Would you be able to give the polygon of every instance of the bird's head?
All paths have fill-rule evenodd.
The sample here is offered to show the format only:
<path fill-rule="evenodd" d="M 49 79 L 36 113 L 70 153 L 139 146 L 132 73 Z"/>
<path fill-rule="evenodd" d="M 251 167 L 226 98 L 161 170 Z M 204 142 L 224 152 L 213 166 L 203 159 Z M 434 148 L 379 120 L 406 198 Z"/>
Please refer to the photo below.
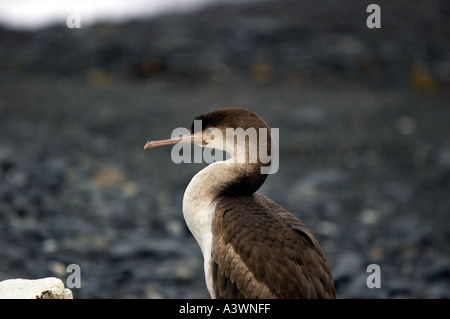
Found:
<path fill-rule="evenodd" d="M 163 140 L 151 141 L 145 144 L 144 149 L 173 144 L 182 143 L 196 144 L 203 147 L 221 150 L 229 154 L 234 161 L 240 163 L 261 163 L 260 156 L 262 153 L 270 157 L 271 145 L 271 136 L 270 129 L 263 119 L 253 112 L 249 110 L 240 108 L 224 108 L 200 115 L 194 118 L 189 133 L 178 137 Z M 264 148 L 262 152 L 259 148 Z M 267 163 L 267 161 L 262 162 Z"/>

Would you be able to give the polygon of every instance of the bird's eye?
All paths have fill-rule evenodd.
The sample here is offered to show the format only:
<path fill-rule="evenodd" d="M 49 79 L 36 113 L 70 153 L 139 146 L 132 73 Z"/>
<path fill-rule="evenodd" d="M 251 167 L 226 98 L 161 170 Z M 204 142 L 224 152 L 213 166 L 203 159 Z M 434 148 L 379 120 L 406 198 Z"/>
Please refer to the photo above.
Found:
<path fill-rule="evenodd" d="M 211 128 L 207 128 L 205 131 L 205 134 L 208 135 L 208 136 L 210 140 L 214 140 L 215 136 L 215 135 L 212 134 L 212 130 Z"/>

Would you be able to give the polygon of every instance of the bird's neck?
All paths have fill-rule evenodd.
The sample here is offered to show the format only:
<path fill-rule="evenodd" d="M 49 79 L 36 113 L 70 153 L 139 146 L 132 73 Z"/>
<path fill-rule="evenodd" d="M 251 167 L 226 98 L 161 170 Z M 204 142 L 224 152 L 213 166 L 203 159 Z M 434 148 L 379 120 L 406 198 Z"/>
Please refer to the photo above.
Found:
<path fill-rule="evenodd" d="M 183 212 L 186 223 L 202 249 L 204 254 L 208 248 L 210 237 L 212 215 L 215 209 L 214 205 L 214 201 L 218 196 L 225 195 L 229 196 L 244 195 L 250 196 L 261 186 L 267 175 L 260 175 L 260 165 L 256 164 L 244 164 L 238 163 L 228 160 L 213 163 L 202 170 L 193 177 L 186 189 L 183 200 Z"/>
<path fill-rule="evenodd" d="M 222 195 L 235 196 L 251 196 L 262 185 L 267 175 L 260 174 L 260 163 L 237 163 L 231 159 L 217 162 L 211 164 L 196 174 L 192 179 L 184 193 L 188 195 L 190 199 L 198 204 L 201 201 L 212 201 L 217 197 Z"/>

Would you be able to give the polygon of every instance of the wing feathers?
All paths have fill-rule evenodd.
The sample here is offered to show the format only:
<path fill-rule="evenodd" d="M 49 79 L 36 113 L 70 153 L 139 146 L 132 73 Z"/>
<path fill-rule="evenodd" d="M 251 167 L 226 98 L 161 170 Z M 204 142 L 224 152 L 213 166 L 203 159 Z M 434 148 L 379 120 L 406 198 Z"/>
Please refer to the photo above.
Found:
<path fill-rule="evenodd" d="M 335 298 L 334 283 L 326 260 L 316 240 L 303 223 L 279 206 L 265 197 L 257 194 L 252 196 L 232 197 L 221 197 L 217 199 L 215 215 L 213 222 L 212 276 L 217 298 Z"/>

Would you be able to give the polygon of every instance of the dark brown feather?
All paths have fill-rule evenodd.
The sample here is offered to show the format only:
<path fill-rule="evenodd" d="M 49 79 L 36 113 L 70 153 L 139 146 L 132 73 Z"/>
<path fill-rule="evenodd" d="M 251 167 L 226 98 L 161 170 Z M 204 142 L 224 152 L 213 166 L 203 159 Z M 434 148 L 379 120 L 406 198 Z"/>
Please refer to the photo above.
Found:
<path fill-rule="evenodd" d="M 326 259 L 321 250 L 317 241 L 304 224 L 281 207 L 262 195 L 254 194 L 250 196 L 222 196 L 216 199 L 216 207 L 213 223 L 212 263 L 211 267 L 215 293 L 215 298 L 335 298 L 335 290 L 333 280 Z"/>

